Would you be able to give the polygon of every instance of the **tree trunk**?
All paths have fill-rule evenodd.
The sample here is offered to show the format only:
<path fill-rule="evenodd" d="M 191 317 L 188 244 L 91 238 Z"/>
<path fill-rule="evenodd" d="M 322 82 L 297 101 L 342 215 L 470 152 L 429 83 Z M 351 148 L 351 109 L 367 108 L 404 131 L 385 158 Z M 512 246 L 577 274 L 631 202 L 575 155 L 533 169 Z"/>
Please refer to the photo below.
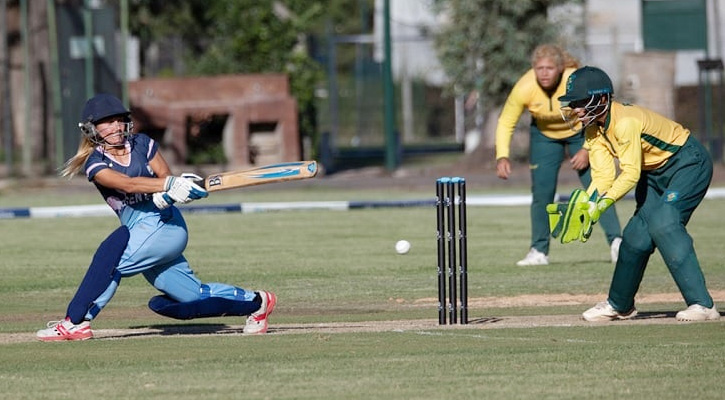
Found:
<path fill-rule="evenodd" d="M 469 166 L 477 166 L 484 169 L 491 169 L 495 168 L 495 132 L 498 119 L 502 106 L 495 106 L 484 112 L 483 122 L 480 127 L 480 139 L 477 147 L 464 158 L 464 163 Z"/>
<path fill-rule="evenodd" d="M 41 168 L 32 172 L 33 174 L 54 171 L 54 153 L 51 146 L 54 142 L 51 100 L 53 98 L 51 90 L 50 57 L 47 6 L 47 1 L 28 2 L 29 50 L 28 71 L 30 75 L 29 101 L 30 109 L 25 111 L 30 113 L 29 140 L 31 147 L 31 157 L 33 165 L 37 165 Z"/>
<path fill-rule="evenodd" d="M 47 172 L 47 167 L 52 165 L 48 145 L 48 138 L 52 136 L 52 123 L 49 104 L 45 100 L 52 98 L 50 90 L 49 51 L 48 40 L 47 1 L 28 2 L 27 31 L 23 31 L 22 16 L 17 2 L 8 7 L 8 18 L 19 22 L 8 31 L 8 37 L 18 37 L 19 40 L 11 41 L 7 51 L 10 62 L 10 100 L 13 124 L 12 131 L 14 146 L 14 162 L 20 161 L 21 165 L 15 165 L 14 170 L 25 176 L 35 176 Z"/>

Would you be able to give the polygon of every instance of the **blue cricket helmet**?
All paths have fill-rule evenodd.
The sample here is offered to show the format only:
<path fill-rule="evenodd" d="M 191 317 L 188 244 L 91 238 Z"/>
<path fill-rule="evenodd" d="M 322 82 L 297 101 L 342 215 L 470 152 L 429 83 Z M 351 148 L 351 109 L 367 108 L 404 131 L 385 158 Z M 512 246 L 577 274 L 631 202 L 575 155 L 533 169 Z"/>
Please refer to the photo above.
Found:
<path fill-rule="evenodd" d="M 97 122 L 109 117 L 121 115 L 128 117 L 130 116 L 130 111 L 126 109 L 120 100 L 113 95 L 102 93 L 91 98 L 86 102 L 82 112 L 81 121 L 96 124 Z"/>

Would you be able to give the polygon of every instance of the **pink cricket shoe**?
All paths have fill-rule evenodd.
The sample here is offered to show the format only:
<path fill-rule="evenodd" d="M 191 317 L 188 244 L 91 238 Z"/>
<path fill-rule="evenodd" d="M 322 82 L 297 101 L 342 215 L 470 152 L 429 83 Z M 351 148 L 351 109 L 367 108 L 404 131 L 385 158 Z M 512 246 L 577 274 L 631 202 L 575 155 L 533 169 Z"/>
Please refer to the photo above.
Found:
<path fill-rule="evenodd" d="M 260 308 L 249 316 L 243 329 L 243 333 L 248 334 L 257 334 L 266 333 L 268 329 L 268 317 L 273 311 L 277 300 L 275 294 L 267 291 L 257 291 L 262 300 Z"/>
<path fill-rule="evenodd" d="M 84 321 L 77 325 L 74 324 L 67 318 L 61 321 L 54 321 L 48 322 L 47 329 L 37 331 L 36 336 L 38 340 L 43 341 L 83 340 L 91 339 L 93 336 L 89 321 Z"/>

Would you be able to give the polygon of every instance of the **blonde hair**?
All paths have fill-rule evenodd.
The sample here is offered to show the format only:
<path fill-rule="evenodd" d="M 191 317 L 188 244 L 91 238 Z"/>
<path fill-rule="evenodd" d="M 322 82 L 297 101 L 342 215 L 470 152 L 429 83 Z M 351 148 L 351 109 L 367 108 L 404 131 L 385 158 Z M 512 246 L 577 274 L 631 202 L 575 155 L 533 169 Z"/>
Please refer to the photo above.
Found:
<path fill-rule="evenodd" d="M 569 53 L 557 45 L 549 44 L 543 44 L 536 47 L 532 53 L 531 60 L 532 67 L 535 66 L 538 61 L 544 58 L 550 58 L 558 67 L 565 68 L 580 68 L 580 61 L 574 57 Z"/>
<path fill-rule="evenodd" d="M 71 178 L 81 171 L 88 158 L 94 150 L 96 145 L 91 142 L 86 136 L 82 136 L 79 144 L 77 153 L 67 161 L 60 173 L 61 176 L 66 176 Z"/>

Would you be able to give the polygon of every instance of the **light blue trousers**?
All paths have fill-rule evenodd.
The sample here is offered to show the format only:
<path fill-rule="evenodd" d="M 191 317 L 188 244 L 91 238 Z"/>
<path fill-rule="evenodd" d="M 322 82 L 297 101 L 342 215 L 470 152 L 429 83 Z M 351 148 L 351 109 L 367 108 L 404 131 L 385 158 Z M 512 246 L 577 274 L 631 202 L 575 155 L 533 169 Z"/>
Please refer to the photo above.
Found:
<path fill-rule="evenodd" d="M 184 220 L 179 210 L 173 206 L 170 220 L 163 221 L 157 214 L 139 221 L 130 228 L 130 239 L 118 266 L 116 276 L 109 286 L 96 300 L 85 318 L 91 320 L 106 306 L 117 290 L 121 277 L 128 277 L 141 273 L 149 283 L 173 299 L 180 302 L 188 302 L 210 297 L 220 297 L 232 300 L 253 301 L 256 295 L 253 291 L 246 290 L 232 285 L 221 283 L 202 283 L 192 270 L 182 253 L 188 242 L 188 231 Z"/>

